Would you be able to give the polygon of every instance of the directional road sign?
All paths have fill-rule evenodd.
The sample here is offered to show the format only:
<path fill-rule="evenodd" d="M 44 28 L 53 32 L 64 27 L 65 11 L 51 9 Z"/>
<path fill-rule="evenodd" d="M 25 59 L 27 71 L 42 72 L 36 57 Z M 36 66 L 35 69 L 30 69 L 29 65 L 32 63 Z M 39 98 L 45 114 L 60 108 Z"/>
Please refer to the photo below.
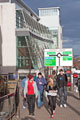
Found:
<path fill-rule="evenodd" d="M 44 52 L 44 66 L 72 66 L 73 64 L 73 55 L 71 47 L 70 49 L 45 49 Z"/>

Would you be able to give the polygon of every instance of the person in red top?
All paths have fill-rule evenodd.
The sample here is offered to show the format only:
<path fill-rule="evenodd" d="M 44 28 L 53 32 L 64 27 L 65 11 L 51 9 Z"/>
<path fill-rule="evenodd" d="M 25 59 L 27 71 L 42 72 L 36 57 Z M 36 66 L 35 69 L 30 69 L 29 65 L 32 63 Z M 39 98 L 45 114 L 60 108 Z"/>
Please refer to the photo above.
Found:
<path fill-rule="evenodd" d="M 29 115 L 33 115 L 34 117 L 35 104 L 35 97 L 36 99 L 38 95 L 38 91 L 37 86 L 35 81 L 33 81 L 33 77 L 34 79 L 33 75 L 29 74 L 28 77 L 28 81 L 26 81 L 24 91 L 24 98 L 26 98 L 26 93 L 27 95 L 27 101 L 28 105 Z"/>

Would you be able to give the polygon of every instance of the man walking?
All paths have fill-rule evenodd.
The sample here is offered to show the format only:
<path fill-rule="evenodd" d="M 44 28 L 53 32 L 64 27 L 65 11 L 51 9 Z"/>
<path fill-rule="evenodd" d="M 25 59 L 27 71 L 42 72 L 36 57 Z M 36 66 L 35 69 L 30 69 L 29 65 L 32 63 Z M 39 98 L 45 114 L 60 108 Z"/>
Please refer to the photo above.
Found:
<path fill-rule="evenodd" d="M 57 84 L 59 92 L 60 102 L 60 107 L 63 107 L 63 93 L 64 95 L 64 107 L 67 107 L 66 103 L 67 101 L 67 78 L 66 73 L 65 75 L 63 69 L 60 69 L 59 71 L 59 75 L 57 75 Z"/>
<path fill-rule="evenodd" d="M 41 71 L 39 74 L 38 72 L 38 76 L 35 81 L 37 83 L 38 91 L 38 98 L 37 102 L 39 109 L 43 104 L 43 96 L 44 86 L 46 83 L 46 81 L 42 75 Z"/>

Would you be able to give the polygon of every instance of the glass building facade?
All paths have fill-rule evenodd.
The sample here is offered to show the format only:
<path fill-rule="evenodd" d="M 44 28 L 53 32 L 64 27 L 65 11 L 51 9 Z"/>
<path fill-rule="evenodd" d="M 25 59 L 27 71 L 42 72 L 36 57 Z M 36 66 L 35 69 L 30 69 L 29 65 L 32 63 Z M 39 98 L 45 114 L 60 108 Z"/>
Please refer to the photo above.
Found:
<path fill-rule="evenodd" d="M 23 30 L 24 32 L 24 29 L 29 32 L 29 35 L 20 36 L 22 35 L 20 35 L 16 36 L 16 43 L 17 47 L 16 51 L 17 59 L 17 68 L 20 69 L 39 69 L 44 67 L 44 49 L 49 49 L 50 47 L 50 49 L 54 47 L 54 43 L 52 37 L 53 37 L 51 33 L 50 32 L 47 27 L 44 26 L 35 20 L 34 21 L 33 17 L 29 16 L 23 9 L 18 9 L 20 10 L 16 10 L 16 30 Z"/>
<path fill-rule="evenodd" d="M 52 28 L 47 27 L 44 25 L 40 24 L 40 19 L 33 10 L 26 5 L 25 4 L 22 0 L 1 0 L 0 3 L 0 22 L 1 20 L 0 24 L 1 42 L 0 49 L 1 51 L 0 56 L 2 57 L 0 62 L 1 66 L 1 72 L 6 74 L 11 73 L 26 74 L 30 70 L 34 72 L 34 71 L 38 71 L 40 70 L 41 72 L 44 71 L 45 67 L 44 66 L 44 49 L 52 49 L 56 48 L 55 45 L 57 46 L 56 43 L 57 40 L 56 39 L 58 35 L 58 32 L 51 26 Z M 57 9 L 52 10 L 48 9 L 45 11 L 46 10 L 41 11 L 40 15 L 45 16 L 50 15 L 49 17 L 51 17 L 51 15 L 56 15 L 57 13 Z M 52 23 L 56 24 L 53 21 L 58 21 L 57 18 L 56 19 L 56 20 L 52 19 Z M 48 24 L 49 23 L 47 19 L 45 20 Z"/>
<path fill-rule="evenodd" d="M 54 47 L 55 49 L 60 48 L 62 48 L 62 31 L 60 17 L 60 8 L 58 7 L 50 7 L 48 8 L 39 8 L 39 11 L 40 23 L 48 27 L 53 36 L 54 43 Z"/>

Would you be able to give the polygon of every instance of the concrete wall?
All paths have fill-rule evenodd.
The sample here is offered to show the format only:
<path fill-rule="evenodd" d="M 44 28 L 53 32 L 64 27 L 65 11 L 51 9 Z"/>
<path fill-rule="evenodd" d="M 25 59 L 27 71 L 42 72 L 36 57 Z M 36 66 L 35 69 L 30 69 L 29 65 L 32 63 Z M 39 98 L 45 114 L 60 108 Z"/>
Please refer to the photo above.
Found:
<path fill-rule="evenodd" d="M 50 28 L 54 27 L 58 27 L 59 25 L 59 15 L 56 15 L 52 16 L 40 16 L 40 23 Z"/>
<path fill-rule="evenodd" d="M 1 27 L 0 28 L 0 68 L 2 65 L 2 38 Z"/>
<path fill-rule="evenodd" d="M 2 40 L 2 66 L 4 67 L 11 66 L 9 67 L 13 66 L 16 66 L 16 37 L 15 33 L 16 25 L 16 17 L 15 4 L 6 3 L 4 4 L 0 4 L 0 24 L 1 28 Z"/>
<path fill-rule="evenodd" d="M 3 2 L 1 3 L 5 2 L 9 2 L 9 0 L 0 0 L 0 2 Z"/>
<path fill-rule="evenodd" d="M 62 47 L 62 27 L 60 25 L 58 31 L 59 31 L 58 33 L 58 37 L 59 39 L 58 41 L 59 49 L 63 48 Z"/>

